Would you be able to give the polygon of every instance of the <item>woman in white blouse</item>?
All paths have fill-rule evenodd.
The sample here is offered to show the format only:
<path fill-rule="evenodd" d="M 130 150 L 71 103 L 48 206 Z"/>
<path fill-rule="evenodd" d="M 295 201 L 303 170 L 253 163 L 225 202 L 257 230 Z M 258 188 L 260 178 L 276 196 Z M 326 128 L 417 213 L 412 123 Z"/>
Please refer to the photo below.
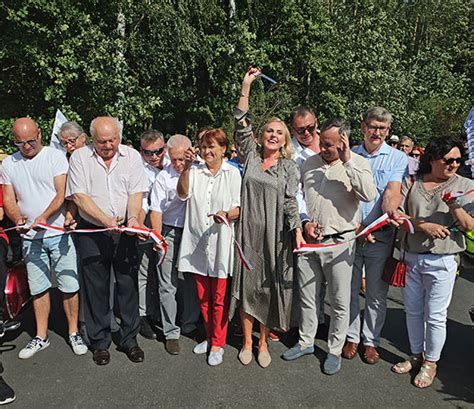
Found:
<path fill-rule="evenodd" d="M 180 251 L 178 271 L 194 273 L 198 297 L 206 331 L 207 339 L 194 348 L 194 353 L 203 354 L 210 350 L 208 363 L 213 366 L 222 364 L 227 331 L 229 302 L 227 287 L 227 279 L 232 273 L 234 251 L 233 246 L 233 223 L 239 216 L 241 178 L 238 169 L 224 162 L 224 156 L 229 143 L 226 134 L 220 129 L 209 129 L 201 136 L 199 144 L 200 154 L 205 163 L 193 164 L 195 157 L 194 149 L 190 148 L 185 155 L 185 167 L 178 181 L 177 192 L 180 199 L 187 201 L 185 222 Z M 231 221 L 231 229 L 217 217 L 209 217 L 210 214 L 216 214 Z"/>

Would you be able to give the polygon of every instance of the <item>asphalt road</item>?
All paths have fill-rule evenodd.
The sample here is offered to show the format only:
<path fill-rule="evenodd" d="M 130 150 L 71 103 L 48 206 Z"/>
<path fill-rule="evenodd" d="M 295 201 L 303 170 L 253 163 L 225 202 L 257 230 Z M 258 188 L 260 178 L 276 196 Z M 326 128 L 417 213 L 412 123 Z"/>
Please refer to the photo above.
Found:
<path fill-rule="evenodd" d="M 333 408 L 379 408 L 383 407 L 432 408 L 474 407 L 474 331 L 468 313 L 468 307 L 474 303 L 474 268 L 464 271 L 456 283 L 453 299 L 449 311 L 447 342 L 439 365 L 438 376 L 431 388 L 421 391 L 410 384 L 410 375 L 391 374 L 390 367 L 409 353 L 401 290 L 391 288 L 386 324 L 382 335 L 381 362 L 373 366 L 365 364 L 357 357 L 351 361 L 344 360 L 341 372 L 333 377 L 322 374 L 321 367 L 327 346 L 324 341 L 316 340 L 317 349 L 314 356 L 306 356 L 294 362 L 285 362 L 280 357 L 292 340 L 287 339 L 270 345 L 273 362 L 268 369 L 261 369 L 254 360 L 247 368 L 238 363 L 237 355 L 241 340 L 230 334 L 225 350 L 224 363 L 218 367 L 208 367 L 205 356 L 198 356 L 191 353 L 195 341 L 181 337 L 182 354 L 170 357 L 165 351 L 162 341 L 138 340 L 146 353 L 145 363 L 132 364 L 124 354 L 111 349 L 111 363 L 101 368 L 92 363 L 92 353 L 79 357 L 74 355 L 65 341 L 66 328 L 60 302 L 56 299 L 53 304 L 53 313 L 50 323 L 51 346 L 28 360 L 17 359 L 18 352 L 34 334 L 31 310 L 24 313 L 22 329 L 6 337 L 2 346 L 2 358 L 5 369 L 4 377 L 16 391 L 17 400 L 9 406 L 21 408 L 69 408 L 216 407 L 250 407 L 281 408 L 292 407 Z"/>

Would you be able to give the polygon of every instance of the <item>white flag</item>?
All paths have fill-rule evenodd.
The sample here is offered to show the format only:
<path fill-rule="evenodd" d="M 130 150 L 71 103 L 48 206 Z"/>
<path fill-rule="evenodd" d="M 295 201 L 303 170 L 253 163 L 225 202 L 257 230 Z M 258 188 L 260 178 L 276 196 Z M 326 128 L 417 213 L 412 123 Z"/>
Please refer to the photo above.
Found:
<path fill-rule="evenodd" d="M 64 114 L 58 109 L 57 109 L 50 142 L 50 146 L 60 150 L 66 153 L 66 151 L 64 147 L 60 144 L 59 135 L 59 131 L 61 127 L 64 123 L 68 121 L 68 120 Z"/>

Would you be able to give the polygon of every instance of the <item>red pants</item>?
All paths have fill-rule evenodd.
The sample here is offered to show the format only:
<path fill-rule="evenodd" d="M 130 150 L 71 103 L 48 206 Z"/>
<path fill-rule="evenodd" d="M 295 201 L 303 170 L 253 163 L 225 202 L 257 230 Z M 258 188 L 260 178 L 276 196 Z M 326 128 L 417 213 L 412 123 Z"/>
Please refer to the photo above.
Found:
<path fill-rule="evenodd" d="M 227 279 L 215 278 L 207 276 L 203 276 L 198 274 L 193 274 L 196 282 L 197 292 L 198 297 L 206 331 L 207 339 L 211 341 L 211 346 L 224 346 L 226 341 L 228 322 L 229 298 L 227 294 Z"/>

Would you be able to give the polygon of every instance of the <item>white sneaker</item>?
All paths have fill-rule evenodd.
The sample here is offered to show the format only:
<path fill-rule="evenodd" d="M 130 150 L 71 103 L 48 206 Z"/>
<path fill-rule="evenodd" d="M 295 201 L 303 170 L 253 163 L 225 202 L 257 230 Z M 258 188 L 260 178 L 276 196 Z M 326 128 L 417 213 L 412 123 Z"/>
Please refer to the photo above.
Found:
<path fill-rule="evenodd" d="M 88 348 L 85 344 L 81 336 L 78 332 L 74 333 L 69 336 L 69 342 L 73 350 L 76 355 L 83 355 L 87 353 L 88 349 Z"/>
<path fill-rule="evenodd" d="M 220 365 L 223 361 L 224 349 L 222 348 L 221 347 L 219 351 L 211 351 L 208 358 L 208 364 L 211 366 L 215 366 Z"/>
<path fill-rule="evenodd" d="M 30 358 L 38 352 L 49 347 L 50 343 L 48 338 L 44 340 L 37 336 L 35 336 L 27 345 L 27 346 L 20 351 L 18 357 L 21 359 L 26 359 Z"/>
<path fill-rule="evenodd" d="M 211 346 L 209 341 L 207 340 L 204 341 L 198 344 L 194 347 L 193 352 L 196 354 L 203 354 L 207 353 L 210 349 Z"/>

